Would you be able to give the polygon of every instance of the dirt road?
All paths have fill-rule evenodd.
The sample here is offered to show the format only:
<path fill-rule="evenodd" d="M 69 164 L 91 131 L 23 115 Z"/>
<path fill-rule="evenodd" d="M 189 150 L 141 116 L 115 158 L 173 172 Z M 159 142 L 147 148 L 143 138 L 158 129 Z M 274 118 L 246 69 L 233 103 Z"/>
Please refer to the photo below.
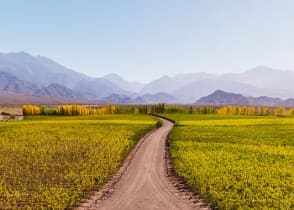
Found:
<path fill-rule="evenodd" d="M 167 177 L 165 163 L 165 144 L 166 138 L 173 126 L 171 122 L 164 120 L 162 127 L 157 130 L 146 139 L 145 140 L 136 153 L 129 166 L 126 172 L 117 184 L 113 193 L 110 198 L 107 199 L 102 202 L 102 206 L 96 208 L 96 209 L 107 210 L 154 210 L 156 209 L 165 210 L 181 209 L 186 210 L 194 209 L 190 203 L 181 199 L 175 192 Z"/>
<path fill-rule="evenodd" d="M 163 125 L 158 129 L 148 134 L 143 138 L 140 141 L 124 162 L 117 175 L 112 178 L 100 191 L 95 193 L 87 199 L 83 200 L 75 210 L 163 210 L 185 210 L 200 209 L 205 210 L 210 209 L 209 205 L 203 203 L 201 199 L 191 193 L 179 179 L 172 175 L 171 165 L 169 163 L 169 153 L 167 152 L 166 141 L 167 137 L 173 126 L 173 124 L 167 120 L 163 120 Z"/>

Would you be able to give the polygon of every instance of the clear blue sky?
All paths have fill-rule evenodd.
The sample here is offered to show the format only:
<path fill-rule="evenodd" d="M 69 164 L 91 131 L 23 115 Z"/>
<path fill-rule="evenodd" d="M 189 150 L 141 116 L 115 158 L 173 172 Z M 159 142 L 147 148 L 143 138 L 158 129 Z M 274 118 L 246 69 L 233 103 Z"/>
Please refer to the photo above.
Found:
<path fill-rule="evenodd" d="M 294 70 L 294 0 L 174 0 L 68 0 L 1 0 L 0 5 L 0 52 L 12 52 L 25 51 L 34 55 L 42 55 L 53 59 L 71 68 L 92 76 L 100 76 L 110 73 L 117 73 L 131 80 L 149 81 L 163 75 L 172 75 L 188 72 L 207 72 L 212 73 L 239 72 L 258 65 L 266 65 L 271 67 Z"/>

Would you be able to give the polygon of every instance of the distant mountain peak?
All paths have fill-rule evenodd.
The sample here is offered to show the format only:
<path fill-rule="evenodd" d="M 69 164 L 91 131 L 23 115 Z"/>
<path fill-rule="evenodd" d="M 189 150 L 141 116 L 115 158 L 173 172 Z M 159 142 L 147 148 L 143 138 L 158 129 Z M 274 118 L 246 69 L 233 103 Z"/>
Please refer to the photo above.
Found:
<path fill-rule="evenodd" d="M 126 80 L 119 75 L 114 73 L 112 73 L 104 76 L 103 78 L 111 82 L 121 88 L 128 91 L 133 92 L 138 92 L 143 88 L 144 84 L 137 82 L 131 82 L 127 80 Z"/>
<path fill-rule="evenodd" d="M 255 67 L 251 69 L 249 69 L 247 70 L 242 73 L 233 73 L 236 74 L 251 74 L 258 73 L 262 75 L 263 74 L 269 74 L 269 73 L 273 74 L 290 73 L 294 73 L 294 72 L 288 69 L 278 69 L 274 68 L 264 65 L 260 65 Z"/>
<path fill-rule="evenodd" d="M 118 82 L 125 81 L 127 81 L 119 75 L 114 73 L 110 73 L 112 74 L 108 74 L 103 77 L 104 78 L 108 80 L 113 82 L 114 81 Z"/>
<path fill-rule="evenodd" d="M 247 99 L 247 98 L 240 94 L 226 92 L 222 90 L 216 90 L 216 91 L 209 95 L 205 97 L 200 98 L 199 100 L 195 102 L 196 104 L 209 105 L 217 105 L 215 106 L 222 105 L 248 105 L 249 103 Z"/>
<path fill-rule="evenodd" d="M 28 53 L 23 51 L 18 51 L 20 52 L 10 53 L 7 54 L 17 54 L 27 56 L 32 56 Z"/>
<path fill-rule="evenodd" d="M 7 55 L 16 55 L 30 57 L 34 57 L 32 55 L 26 52 L 22 51 L 18 52 L 12 53 L 7 53 Z"/>

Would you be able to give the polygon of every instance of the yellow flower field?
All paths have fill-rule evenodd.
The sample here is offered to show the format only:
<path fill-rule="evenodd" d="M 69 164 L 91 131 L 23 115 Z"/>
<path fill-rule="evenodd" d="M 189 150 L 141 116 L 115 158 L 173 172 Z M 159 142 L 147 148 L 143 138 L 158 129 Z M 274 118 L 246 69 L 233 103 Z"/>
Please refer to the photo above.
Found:
<path fill-rule="evenodd" d="M 171 151 L 176 171 L 196 193 L 198 193 L 209 202 L 220 209 L 294 209 L 294 118 L 278 117 L 239 117 L 188 115 L 171 115 L 166 116 L 177 121 L 177 125 L 173 130 L 171 134 Z"/>
<path fill-rule="evenodd" d="M 152 117 L 142 115 L 138 116 L 134 115 L 104 115 L 106 116 L 53 117 L 27 117 L 25 121 L 0 123 L 0 209 L 32 208 L 36 209 L 45 208 L 61 209 L 72 206 L 91 190 L 99 188 L 111 174 L 115 172 L 118 167 L 131 148 L 136 144 L 137 140 L 150 130 L 155 127 L 156 121 Z"/>

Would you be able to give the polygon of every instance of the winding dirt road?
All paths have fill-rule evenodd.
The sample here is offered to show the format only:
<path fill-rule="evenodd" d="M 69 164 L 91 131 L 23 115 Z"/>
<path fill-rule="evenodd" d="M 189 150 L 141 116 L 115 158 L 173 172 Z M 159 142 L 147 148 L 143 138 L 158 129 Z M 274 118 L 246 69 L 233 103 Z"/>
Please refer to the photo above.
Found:
<path fill-rule="evenodd" d="M 167 173 L 165 150 L 166 148 L 166 139 L 174 124 L 166 120 L 163 120 L 163 125 L 145 139 L 136 152 L 127 169 L 116 185 L 114 190 L 110 197 L 103 200 L 97 206 L 93 205 L 88 209 L 111 210 L 179 210 L 177 209 L 186 210 L 199 209 L 195 205 L 182 197 L 175 189 L 168 178 Z"/>

